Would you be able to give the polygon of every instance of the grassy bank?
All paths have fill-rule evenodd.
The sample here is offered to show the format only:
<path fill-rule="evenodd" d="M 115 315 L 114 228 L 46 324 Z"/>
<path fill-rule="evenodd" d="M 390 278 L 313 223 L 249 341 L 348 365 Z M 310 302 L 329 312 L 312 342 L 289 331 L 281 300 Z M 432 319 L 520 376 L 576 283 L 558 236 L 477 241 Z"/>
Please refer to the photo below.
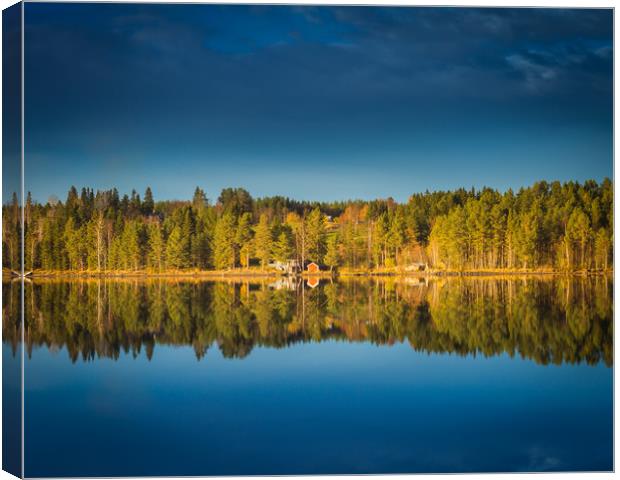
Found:
<path fill-rule="evenodd" d="M 206 278 L 238 277 L 239 278 L 249 277 L 274 278 L 281 276 L 281 273 L 271 270 L 249 269 L 213 270 L 185 269 L 151 270 L 145 269 L 143 270 L 107 270 L 103 271 L 91 270 L 78 271 L 74 270 L 36 270 L 32 272 L 30 276 L 35 277 L 93 278 L 94 277 L 117 278 L 144 277 L 183 277 Z M 11 271 L 3 270 L 3 276 L 11 275 Z"/>
<path fill-rule="evenodd" d="M 430 269 L 422 271 L 410 271 L 395 269 L 378 269 L 374 270 L 356 269 L 343 269 L 339 271 L 339 275 L 346 276 L 401 276 L 414 277 L 451 276 L 483 276 L 506 275 L 598 275 L 613 274 L 613 269 L 583 270 L 575 270 L 569 271 L 559 270 L 555 270 L 551 268 L 540 268 L 536 269 L 475 269 L 453 270 Z"/>
<path fill-rule="evenodd" d="M 277 278 L 285 275 L 281 272 L 269 269 L 251 268 L 240 268 L 227 270 L 171 269 L 162 271 L 156 270 L 109 270 L 105 271 L 89 270 L 82 271 L 68 270 L 35 270 L 29 276 L 39 278 L 51 277 L 62 278 L 121 278 L 144 277 L 185 277 L 210 279 L 225 278 L 231 279 L 236 278 L 244 279 L 251 278 Z M 302 272 L 301 277 L 321 277 L 326 278 L 334 276 L 349 277 L 375 277 L 379 276 L 400 277 L 432 277 L 465 276 L 527 275 L 613 275 L 613 269 L 562 271 L 550 269 L 495 269 L 473 270 L 441 270 L 431 269 L 423 271 L 408 271 L 396 269 L 356 269 L 345 268 L 337 270 L 314 273 Z M 14 273 L 7 269 L 3 269 L 3 278 L 15 277 Z"/>

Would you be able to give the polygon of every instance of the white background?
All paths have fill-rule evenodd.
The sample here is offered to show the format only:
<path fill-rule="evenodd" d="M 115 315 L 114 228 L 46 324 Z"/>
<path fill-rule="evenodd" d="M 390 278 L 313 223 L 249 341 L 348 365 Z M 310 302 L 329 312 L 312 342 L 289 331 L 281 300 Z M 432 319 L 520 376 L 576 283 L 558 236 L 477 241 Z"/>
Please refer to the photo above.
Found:
<path fill-rule="evenodd" d="M 225 2 L 187 2 L 171 0 L 164 2 L 157 2 L 142 0 L 134 0 L 130 3 L 201 3 L 280 4 L 369 5 L 410 5 L 444 6 L 531 7 L 594 7 L 615 8 L 616 1 L 591 1 L 587 2 L 547 0 L 543 2 L 523 1 L 514 0 L 510 2 L 478 0 L 474 3 L 458 0 L 447 2 L 423 0 L 410 0 L 374 1 L 370 3 L 361 3 L 350 0 L 329 1 L 325 0 L 291 1 L 277 0 L 266 1 L 256 0 L 229 0 Z M 468 479 L 475 478 L 482 478 L 490 480 L 505 479 L 514 480 L 538 478 L 573 479 L 593 478 L 598 479 L 614 478 L 617 474 L 611 473 L 541 473 L 539 474 L 477 474 L 459 475 L 458 478 Z M 382 475 L 378 476 L 396 480 L 404 480 L 431 479 L 436 480 L 454 478 L 454 475 Z M 615 402 L 617 395 L 616 369 L 614 369 L 614 460 L 617 459 L 618 445 L 615 441 L 615 434 L 618 430 L 617 418 L 615 414 Z M 617 90 L 618 80 L 618 67 L 614 57 L 614 94 Z M 0 6 L 4 9 L 16 3 L 14 0 L 0 0 Z M 614 127 L 614 186 L 616 186 L 615 179 L 615 169 L 616 165 L 615 148 L 617 137 L 617 132 Z M 15 478 L 4 471 L 0 471 L 0 480 Z M 617 122 L 618 111 L 614 97 L 614 126 Z M 615 332 L 614 345 L 618 344 L 618 327 L 615 321 Z M 315 479 L 334 478 L 324 476 L 306 476 L 305 479 Z M 614 281 L 614 298 L 617 298 L 618 283 Z M 617 46 L 615 34 L 615 14 L 614 17 L 614 53 Z M 616 222 L 614 237 L 618 239 L 618 222 Z M 615 190 L 615 211 L 618 204 L 617 188 Z M 257 480 L 274 477 L 249 477 Z M 246 477 L 223 477 L 232 480 Z M 0 118 L 0 143 L 2 136 L 1 122 Z M 0 457 L 2 439 L 0 435 Z M 0 47 L 0 60 L 3 52 Z M 2 66 L 0 61 L 0 79 Z M 106 3 L 116 3 L 114 0 Z M 614 321 L 618 316 L 614 314 Z M 0 368 L 2 359 L 0 355 Z M 0 408 L 2 401 L 0 395 Z M 296 478 L 294 477 L 280 477 L 284 478 Z"/>

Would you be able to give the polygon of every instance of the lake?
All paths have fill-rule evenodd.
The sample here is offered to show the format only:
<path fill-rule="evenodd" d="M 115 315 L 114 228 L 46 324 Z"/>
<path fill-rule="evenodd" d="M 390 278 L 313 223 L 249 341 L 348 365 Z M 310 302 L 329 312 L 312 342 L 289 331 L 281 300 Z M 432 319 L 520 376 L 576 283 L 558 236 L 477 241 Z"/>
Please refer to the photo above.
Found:
<path fill-rule="evenodd" d="M 424 279 L 358 279 L 294 281 L 203 281 L 184 279 L 33 280 L 25 285 L 25 476 L 202 475 L 556 471 L 610 471 L 613 467 L 613 283 L 610 277 L 492 277 Z M 6 282 L 3 289 L 3 358 L 6 366 L 19 359 L 19 284 Z M 5 413 L 19 418 L 19 404 L 5 401 Z"/>

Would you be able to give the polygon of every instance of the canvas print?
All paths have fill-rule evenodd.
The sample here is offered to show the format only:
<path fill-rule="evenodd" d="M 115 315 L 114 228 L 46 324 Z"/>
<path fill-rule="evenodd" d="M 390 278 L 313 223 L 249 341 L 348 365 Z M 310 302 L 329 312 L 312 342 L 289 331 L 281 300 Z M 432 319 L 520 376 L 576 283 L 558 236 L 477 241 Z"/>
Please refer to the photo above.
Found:
<path fill-rule="evenodd" d="M 511 8 L 24 2 L 3 10 L 3 206 L 2 210 L 3 470 L 24 477 L 182 476 L 613 471 L 613 194 L 613 10 L 604 8 Z"/>

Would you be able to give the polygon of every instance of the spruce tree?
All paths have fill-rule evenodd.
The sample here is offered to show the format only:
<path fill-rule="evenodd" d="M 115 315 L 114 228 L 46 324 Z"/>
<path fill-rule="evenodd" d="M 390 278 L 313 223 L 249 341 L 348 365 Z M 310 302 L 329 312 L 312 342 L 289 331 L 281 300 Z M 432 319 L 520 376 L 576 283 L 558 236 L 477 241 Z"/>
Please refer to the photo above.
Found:
<path fill-rule="evenodd" d="M 175 226 L 170 233 L 166 245 L 166 264 L 168 268 L 172 268 L 179 269 L 187 267 L 189 262 L 188 253 L 188 239 L 184 236 L 180 226 Z"/>
<path fill-rule="evenodd" d="M 213 242 L 213 247 L 214 265 L 216 269 L 221 270 L 234 268 L 235 264 L 235 259 L 234 242 L 236 230 L 235 220 L 233 216 L 230 212 L 225 212 L 218 220 L 215 227 Z"/>
<path fill-rule="evenodd" d="M 166 251 L 161 226 L 158 222 L 153 222 L 149 224 L 148 231 L 148 251 L 147 258 L 150 267 L 155 268 L 159 271 L 163 270 L 165 263 L 164 264 Z"/>
<path fill-rule="evenodd" d="M 235 249 L 240 259 L 241 264 L 245 267 L 249 266 L 251 251 L 252 253 L 252 232 L 251 223 L 252 219 L 251 214 L 246 212 L 242 214 L 239 218 L 236 230 L 235 239 Z"/>
<path fill-rule="evenodd" d="M 319 208 L 315 208 L 308 216 L 306 220 L 307 250 L 307 258 L 316 262 L 322 262 L 325 251 L 325 218 Z"/>
<path fill-rule="evenodd" d="M 340 244 L 338 236 L 335 234 L 330 236 L 327 240 L 326 252 L 324 262 L 330 267 L 330 271 L 339 265 L 340 261 Z"/>
<path fill-rule="evenodd" d="M 281 262 L 285 262 L 293 258 L 294 254 L 294 250 L 293 235 L 290 227 L 286 226 L 281 229 L 276 241 L 275 241 L 273 245 L 273 255 L 274 259 Z"/>
<path fill-rule="evenodd" d="M 144 199 L 142 203 L 142 211 L 144 215 L 152 215 L 154 211 L 154 201 L 152 192 L 150 187 L 147 187 L 145 192 Z"/>
<path fill-rule="evenodd" d="M 256 257 L 259 259 L 262 270 L 266 267 L 269 262 L 271 255 L 273 240 L 271 227 L 268 218 L 266 214 L 262 214 L 256 227 L 255 232 L 254 244 Z"/>

